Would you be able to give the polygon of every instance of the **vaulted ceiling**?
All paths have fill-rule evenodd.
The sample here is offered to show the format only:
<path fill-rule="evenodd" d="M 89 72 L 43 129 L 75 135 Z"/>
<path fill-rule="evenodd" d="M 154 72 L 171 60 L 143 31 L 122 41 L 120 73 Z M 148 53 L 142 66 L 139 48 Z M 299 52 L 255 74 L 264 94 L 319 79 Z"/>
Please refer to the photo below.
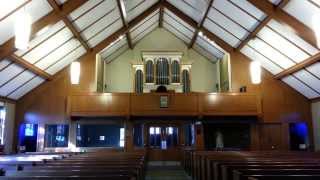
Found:
<path fill-rule="evenodd" d="M 128 49 L 132 49 L 141 39 L 158 27 L 164 28 L 180 39 L 189 47 L 199 52 L 210 60 L 214 60 L 222 58 L 226 52 L 235 51 L 242 53 L 252 60 L 260 61 L 263 67 L 271 73 L 278 79 L 286 83 L 308 98 L 313 99 L 320 97 L 320 55 L 316 37 L 313 31 L 312 17 L 320 15 L 320 1 L 315 0 L 188 0 L 13 0 L 1 4 L 0 11 L 0 97 L 17 100 L 33 89 L 46 81 L 51 80 L 52 76 L 88 52 L 100 53 L 106 61 L 110 61 Z M 13 25 L 16 15 L 23 10 L 28 11 L 32 17 L 32 36 L 29 48 L 22 51 L 14 48 L 14 32 Z"/>

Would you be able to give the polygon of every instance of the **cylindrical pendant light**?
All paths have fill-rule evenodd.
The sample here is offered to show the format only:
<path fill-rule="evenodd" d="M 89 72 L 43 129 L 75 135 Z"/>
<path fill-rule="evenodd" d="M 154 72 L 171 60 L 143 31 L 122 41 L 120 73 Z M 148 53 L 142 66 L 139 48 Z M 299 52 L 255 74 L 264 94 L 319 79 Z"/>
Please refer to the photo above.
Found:
<path fill-rule="evenodd" d="M 250 65 L 250 70 L 251 82 L 254 84 L 260 84 L 261 82 L 261 66 L 260 62 L 256 61 L 252 61 Z"/>
<path fill-rule="evenodd" d="M 30 14 L 25 10 L 21 11 L 23 12 L 19 12 L 15 20 L 14 31 L 15 29 L 15 46 L 17 49 L 24 50 L 28 48 L 30 38 L 32 22 Z"/>
<path fill-rule="evenodd" d="M 70 74 L 71 84 L 79 84 L 80 76 L 80 63 L 76 61 L 74 62 L 72 62 L 71 65 L 70 70 Z"/>

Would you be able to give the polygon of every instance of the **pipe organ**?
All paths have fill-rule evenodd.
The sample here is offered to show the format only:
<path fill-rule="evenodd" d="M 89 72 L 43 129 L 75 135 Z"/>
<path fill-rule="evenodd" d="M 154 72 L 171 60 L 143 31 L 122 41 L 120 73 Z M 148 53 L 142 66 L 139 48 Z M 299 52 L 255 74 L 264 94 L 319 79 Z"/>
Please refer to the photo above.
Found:
<path fill-rule="evenodd" d="M 134 82 L 135 88 L 134 88 L 136 93 L 146 93 L 155 91 L 160 86 L 165 86 L 168 90 L 182 93 L 182 92 L 186 93 L 190 92 L 190 76 L 191 64 L 182 64 L 181 60 L 183 53 L 179 52 L 143 52 L 142 57 L 143 63 L 133 65 L 135 76 Z"/>

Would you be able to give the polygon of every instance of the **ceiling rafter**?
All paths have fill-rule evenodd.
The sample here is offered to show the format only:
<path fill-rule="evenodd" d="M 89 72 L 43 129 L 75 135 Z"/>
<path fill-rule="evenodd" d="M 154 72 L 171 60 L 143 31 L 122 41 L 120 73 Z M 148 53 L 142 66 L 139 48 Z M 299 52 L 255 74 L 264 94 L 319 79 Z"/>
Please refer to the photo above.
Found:
<path fill-rule="evenodd" d="M 283 24 L 285 24 L 292 28 L 295 32 L 296 34 L 302 38 L 307 42 L 315 47 L 317 47 L 317 41 L 314 33 L 312 29 L 311 29 L 295 18 L 287 13 L 281 8 L 275 8 L 275 7 L 272 3 L 267 0 L 248 0 L 248 1 L 261 10 L 273 19 Z M 279 5 L 279 7 L 284 7 L 288 1 L 286 0 L 282 1 Z"/>
<path fill-rule="evenodd" d="M 199 22 L 195 31 L 191 40 L 190 45 L 189 43 L 188 48 L 192 48 L 192 47 L 196 40 L 200 30 L 202 27 L 204 23 L 205 19 L 206 19 L 209 12 L 214 1 L 215 0 L 210 0 L 208 3 L 208 5 L 203 17 L 202 18 L 200 22 Z"/>
<path fill-rule="evenodd" d="M 12 61 L 21 66 L 24 67 L 24 68 L 29 70 L 35 74 L 36 74 L 41 77 L 47 80 L 52 80 L 52 76 L 46 72 L 42 70 L 36 66 L 30 63 L 24 59 L 14 54 L 13 54 L 8 57 L 11 61 Z"/>
<path fill-rule="evenodd" d="M 61 17 L 54 11 L 53 11 L 48 14 L 32 24 L 32 28 L 31 37 L 35 36 L 36 33 L 40 30 L 44 28 L 54 24 L 61 20 Z M 0 48 L 0 59 L 2 59 L 9 56 L 15 52 L 16 50 L 14 43 L 14 37 L 12 37 L 12 38 L 5 42 Z M 75 1 L 68 1 L 61 6 L 61 13 L 67 15 L 88 1 L 89 0 L 77 0 Z"/>
<path fill-rule="evenodd" d="M 125 16 L 126 12 L 124 2 L 123 0 L 117 0 L 117 5 L 120 12 L 122 22 L 125 27 L 128 28 L 128 24 L 126 14 Z M 125 33 L 128 45 L 130 49 L 133 49 L 133 46 L 131 36 L 129 31 Z"/>
<path fill-rule="evenodd" d="M 318 53 L 297 64 L 281 72 L 276 75 L 275 74 L 275 79 L 282 79 L 282 78 L 292 74 L 301 70 L 317 62 L 320 62 L 320 53 Z"/>
<path fill-rule="evenodd" d="M 69 20 L 67 16 L 68 14 L 63 13 L 62 8 L 56 1 L 57 0 L 47 0 L 47 1 L 54 10 L 60 17 L 61 19 L 70 30 L 75 37 L 75 38 L 79 40 L 79 41 L 84 47 L 87 51 L 91 51 L 91 49 L 87 42 L 82 38 L 81 34 L 77 30 L 70 20 Z"/>
<path fill-rule="evenodd" d="M 272 18 L 272 16 L 267 15 L 253 31 L 242 41 L 236 49 L 237 50 L 239 50 L 245 46 L 251 39 L 255 38 L 258 32 L 264 27 L 265 27 Z M 276 10 L 280 9 L 286 5 L 289 1 L 287 0 L 283 0 L 276 6 L 275 7 Z"/>
<path fill-rule="evenodd" d="M 178 17 L 195 29 L 198 28 L 198 23 L 191 18 L 180 10 L 171 4 L 165 1 L 164 3 L 163 1 L 163 6 L 169 10 L 173 13 Z M 202 27 L 198 29 L 207 37 L 215 43 L 226 51 L 229 52 L 233 51 L 233 47 L 228 44 L 223 40 L 219 37 L 203 27 Z"/>
<path fill-rule="evenodd" d="M 130 31 L 130 30 L 141 22 L 147 17 L 156 11 L 162 6 L 162 2 L 160 1 L 159 1 L 153 5 L 146 10 L 142 13 L 129 22 L 128 21 L 128 25 L 126 28 L 125 26 L 121 28 L 115 32 L 111 35 L 106 38 L 94 47 L 93 48 L 93 53 L 97 53 L 99 52 L 116 40 L 121 36 Z M 85 53 L 84 57 L 86 55 Z"/>
<path fill-rule="evenodd" d="M 164 7 L 162 6 L 160 6 L 159 15 L 159 27 L 162 28 L 163 26 L 163 21 L 164 11 Z M 163 1 L 166 1 L 164 0 L 159 0 L 161 3 L 162 5 Z"/>

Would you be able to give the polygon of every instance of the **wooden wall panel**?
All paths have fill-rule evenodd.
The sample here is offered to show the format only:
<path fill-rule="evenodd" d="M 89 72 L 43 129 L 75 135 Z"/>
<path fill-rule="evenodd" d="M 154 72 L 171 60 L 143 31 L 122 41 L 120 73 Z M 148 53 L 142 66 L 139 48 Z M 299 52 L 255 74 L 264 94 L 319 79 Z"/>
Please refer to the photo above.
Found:
<path fill-rule="evenodd" d="M 198 115 L 198 95 L 196 94 L 162 94 L 163 95 L 168 96 L 168 108 L 160 108 L 160 98 L 161 94 L 159 94 L 149 93 L 151 94 L 142 94 L 144 95 L 132 94 L 131 97 L 131 114 L 135 116 L 155 116 L 170 115 L 174 116 L 179 115 L 190 116 L 194 116 Z"/>
<path fill-rule="evenodd" d="M 119 94 L 115 93 L 112 94 L 106 93 L 97 94 L 99 93 L 95 94 L 91 94 L 73 95 L 68 97 L 68 115 L 73 116 L 127 116 L 129 113 L 129 106 L 130 94 L 123 93 Z"/>
<path fill-rule="evenodd" d="M 201 103 L 200 102 L 202 116 L 203 115 L 232 115 L 230 116 L 237 115 L 235 116 L 244 115 L 254 115 L 259 116 L 262 114 L 261 107 L 261 103 L 260 96 L 259 98 L 256 94 L 240 93 L 210 93 L 208 94 L 202 94 L 200 95 Z"/>

